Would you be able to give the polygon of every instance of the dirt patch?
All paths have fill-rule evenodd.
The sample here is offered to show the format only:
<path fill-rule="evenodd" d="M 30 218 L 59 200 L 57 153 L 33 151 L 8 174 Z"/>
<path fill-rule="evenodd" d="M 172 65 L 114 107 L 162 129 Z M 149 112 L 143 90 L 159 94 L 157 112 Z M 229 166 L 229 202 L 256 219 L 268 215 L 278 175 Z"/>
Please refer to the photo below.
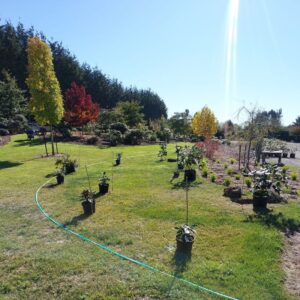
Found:
<path fill-rule="evenodd" d="M 296 232 L 288 237 L 285 237 L 285 249 L 283 255 L 283 268 L 286 274 L 285 286 L 290 293 L 300 299 L 300 232 Z"/>

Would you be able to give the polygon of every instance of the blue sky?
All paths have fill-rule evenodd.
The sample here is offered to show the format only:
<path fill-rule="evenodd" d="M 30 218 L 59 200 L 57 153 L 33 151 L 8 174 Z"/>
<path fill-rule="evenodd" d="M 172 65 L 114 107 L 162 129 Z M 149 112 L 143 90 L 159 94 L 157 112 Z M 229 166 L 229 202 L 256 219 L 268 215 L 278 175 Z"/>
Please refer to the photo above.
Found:
<path fill-rule="evenodd" d="M 188 0 L 184 1 L 170 0 L 55 0 L 47 1 L 29 0 L 23 1 L 12 0 L 8 1 L 0 0 L 0 17 L 2 21 L 9 20 L 15 25 L 19 20 L 26 26 L 33 26 L 55 40 L 60 41 L 76 55 L 80 62 L 87 62 L 92 66 L 96 66 L 109 76 L 120 80 L 126 87 L 131 85 L 141 88 L 150 88 L 161 96 L 168 107 L 169 115 L 187 108 L 193 113 L 207 105 L 213 110 L 220 121 L 224 121 L 229 117 L 234 120 L 239 107 L 252 104 L 264 109 L 283 109 L 283 123 L 287 125 L 294 121 L 300 112 L 300 0 L 239 0 L 239 11 L 237 27 L 236 54 L 236 71 L 235 90 L 231 93 L 229 101 L 225 101 L 226 59 L 229 0 Z"/>

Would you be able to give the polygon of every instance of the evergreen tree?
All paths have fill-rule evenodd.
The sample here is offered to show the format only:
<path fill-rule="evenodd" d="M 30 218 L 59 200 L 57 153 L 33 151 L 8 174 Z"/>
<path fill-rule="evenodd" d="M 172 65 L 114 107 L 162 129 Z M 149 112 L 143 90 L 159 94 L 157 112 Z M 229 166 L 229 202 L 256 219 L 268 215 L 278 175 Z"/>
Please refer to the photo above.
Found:
<path fill-rule="evenodd" d="M 26 80 L 31 96 L 29 107 L 38 123 L 44 125 L 49 124 L 51 128 L 52 154 L 54 155 L 53 126 L 58 124 L 62 118 L 64 113 L 62 95 L 61 96 L 60 86 L 55 74 L 50 47 L 44 42 L 37 37 L 29 38 L 27 51 L 28 57 L 28 77 Z"/>
<path fill-rule="evenodd" d="M 15 117 L 15 115 L 22 113 L 22 110 L 24 110 L 25 101 L 24 92 L 18 86 L 14 77 L 12 77 L 8 72 L 4 71 L 3 72 L 4 81 L 0 81 L 0 117 L 6 119 L 11 119 Z"/>

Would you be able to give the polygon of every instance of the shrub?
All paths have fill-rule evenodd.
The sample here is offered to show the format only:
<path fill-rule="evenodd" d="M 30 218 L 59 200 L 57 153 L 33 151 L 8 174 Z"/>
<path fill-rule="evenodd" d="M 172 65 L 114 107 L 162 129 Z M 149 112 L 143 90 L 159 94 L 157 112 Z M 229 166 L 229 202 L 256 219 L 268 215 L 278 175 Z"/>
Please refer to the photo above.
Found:
<path fill-rule="evenodd" d="M 213 158 L 216 151 L 218 150 L 219 146 L 219 142 L 214 140 L 207 140 L 205 141 L 196 143 L 196 146 L 202 150 L 204 154 L 204 156 L 210 159 L 212 159 Z"/>
<path fill-rule="evenodd" d="M 282 167 L 282 171 L 285 175 L 288 170 L 290 168 L 288 166 L 284 166 Z"/>
<path fill-rule="evenodd" d="M 235 177 L 236 180 L 240 180 L 241 179 L 241 175 L 240 174 L 236 174 Z"/>
<path fill-rule="evenodd" d="M 298 176 L 297 175 L 296 173 L 292 173 L 291 175 L 291 179 L 294 181 L 296 181 Z"/>
<path fill-rule="evenodd" d="M 72 127 L 67 123 L 63 121 L 62 121 L 55 127 L 58 132 L 61 133 L 64 138 L 69 138 L 71 137 L 71 133 Z"/>
<path fill-rule="evenodd" d="M 215 173 L 212 173 L 210 177 L 211 182 L 215 183 L 214 182 L 216 181 L 217 177 Z"/>
<path fill-rule="evenodd" d="M 230 158 L 229 160 L 230 164 L 233 164 L 237 161 L 233 158 Z"/>
<path fill-rule="evenodd" d="M 224 169 L 227 169 L 228 168 L 228 164 L 226 162 L 224 165 Z"/>
<path fill-rule="evenodd" d="M 223 184 L 228 187 L 228 185 L 229 187 L 231 183 L 231 179 L 227 177 L 224 179 L 224 183 Z"/>
<path fill-rule="evenodd" d="M 204 167 L 202 170 L 202 176 L 206 178 L 207 178 L 208 174 L 209 171 L 207 167 Z"/>
<path fill-rule="evenodd" d="M 128 131 L 128 128 L 126 124 L 119 122 L 115 122 L 117 123 L 114 123 L 110 125 L 110 129 L 120 131 L 121 133 L 122 134 L 123 134 Z"/>
<path fill-rule="evenodd" d="M 215 162 L 219 164 L 222 162 L 219 160 L 219 159 Z"/>
<path fill-rule="evenodd" d="M 0 129 L 0 136 L 5 136 L 9 135 L 9 131 L 7 129 L 1 128 Z"/>
<path fill-rule="evenodd" d="M 98 137 L 97 136 L 93 136 L 89 138 L 86 140 L 86 143 L 89 145 L 96 145 L 98 141 Z"/>
<path fill-rule="evenodd" d="M 252 184 L 252 182 L 251 178 L 247 177 L 245 180 L 245 184 L 246 184 L 248 188 L 250 188 Z"/>
<path fill-rule="evenodd" d="M 230 175 L 234 174 L 233 173 L 233 170 L 230 168 L 227 169 L 227 174 Z"/>
<path fill-rule="evenodd" d="M 157 132 L 157 137 L 162 141 L 164 141 L 168 143 L 170 141 L 171 135 L 171 130 L 169 128 L 165 128 L 162 130 Z"/>
<path fill-rule="evenodd" d="M 130 145 L 137 145 L 141 143 L 143 139 L 143 132 L 139 129 L 133 129 L 129 131 L 128 131 L 125 136 L 124 139 L 124 143 Z"/>
<path fill-rule="evenodd" d="M 109 134 L 109 138 L 111 146 L 115 146 L 119 143 L 122 142 L 122 135 L 120 131 L 116 130 L 112 130 L 114 129 L 110 130 Z"/>

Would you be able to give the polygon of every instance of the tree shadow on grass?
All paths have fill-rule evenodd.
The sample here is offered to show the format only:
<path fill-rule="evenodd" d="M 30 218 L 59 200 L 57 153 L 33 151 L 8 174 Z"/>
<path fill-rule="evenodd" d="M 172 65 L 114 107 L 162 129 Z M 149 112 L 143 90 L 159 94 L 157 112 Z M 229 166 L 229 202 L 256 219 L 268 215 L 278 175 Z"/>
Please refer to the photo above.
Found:
<path fill-rule="evenodd" d="M 14 167 L 21 165 L 23 164 L 19 162 L 2 161 L 0 161 L 0 162 L 0 169 L 4 169 Z"/>
<path fill-rule="evenodd" d="M 186 189 L 186 181 L 182 180 L 184 181 L 177 182 L 172 184 L 172 189 Z M 192 182 L 188 183 L 188 188 L 197 187 L 203 183 L 201 182 L 193 181 L 195 182 Z"/>
<path fill-rule="evenodd" d="M 83 213 L 74 217 L 70 220 L 64 223 L 63 226 L 65 227 L 70 225 L 77 226 L 79 222 L 80 222 L 88 218 L 91 215 L 87 215 Z"/>
<path fill-rule="evenodd" d="M 15 140 L 16 144 L 15 142 L 14 147 L 29 146 L 35 146 L 44 144 L 44 141 L 42 139 L 38 138 L 32 140 L 31 141 L 26 139 L 27 140 Z"/>
<path fill-rule="evenodd" d="M 245 221 L 246 222 L 258 222 L 265 225 L 269 227 L 274 227 L 280 230 L 286 234 L 287 236 L 292 235 L 300 230 L 300 222 L 294 219 L 290 218 L 286 218 L 281 212 L 276 214 L 272 213 L 272 211 L 267 209 L 263 210 L 257 211 L 256 215 L 249 215 Z"/>
<path fill-rule="evenodd" d="M 178 249 L 177 248 L 172 259 L 171 263 L 174 270 L 174 277 L 170 283 L 169 285 L 167 295 L 169 299 L 170 295 L 170 294 L 173 287 L 177 278 L 180 278 L 183 271 L 184 272 L 187 268 L 188 264 L 191 260 L 192 254 L 191 256 L 191 252 L 184 252 Z"/>

